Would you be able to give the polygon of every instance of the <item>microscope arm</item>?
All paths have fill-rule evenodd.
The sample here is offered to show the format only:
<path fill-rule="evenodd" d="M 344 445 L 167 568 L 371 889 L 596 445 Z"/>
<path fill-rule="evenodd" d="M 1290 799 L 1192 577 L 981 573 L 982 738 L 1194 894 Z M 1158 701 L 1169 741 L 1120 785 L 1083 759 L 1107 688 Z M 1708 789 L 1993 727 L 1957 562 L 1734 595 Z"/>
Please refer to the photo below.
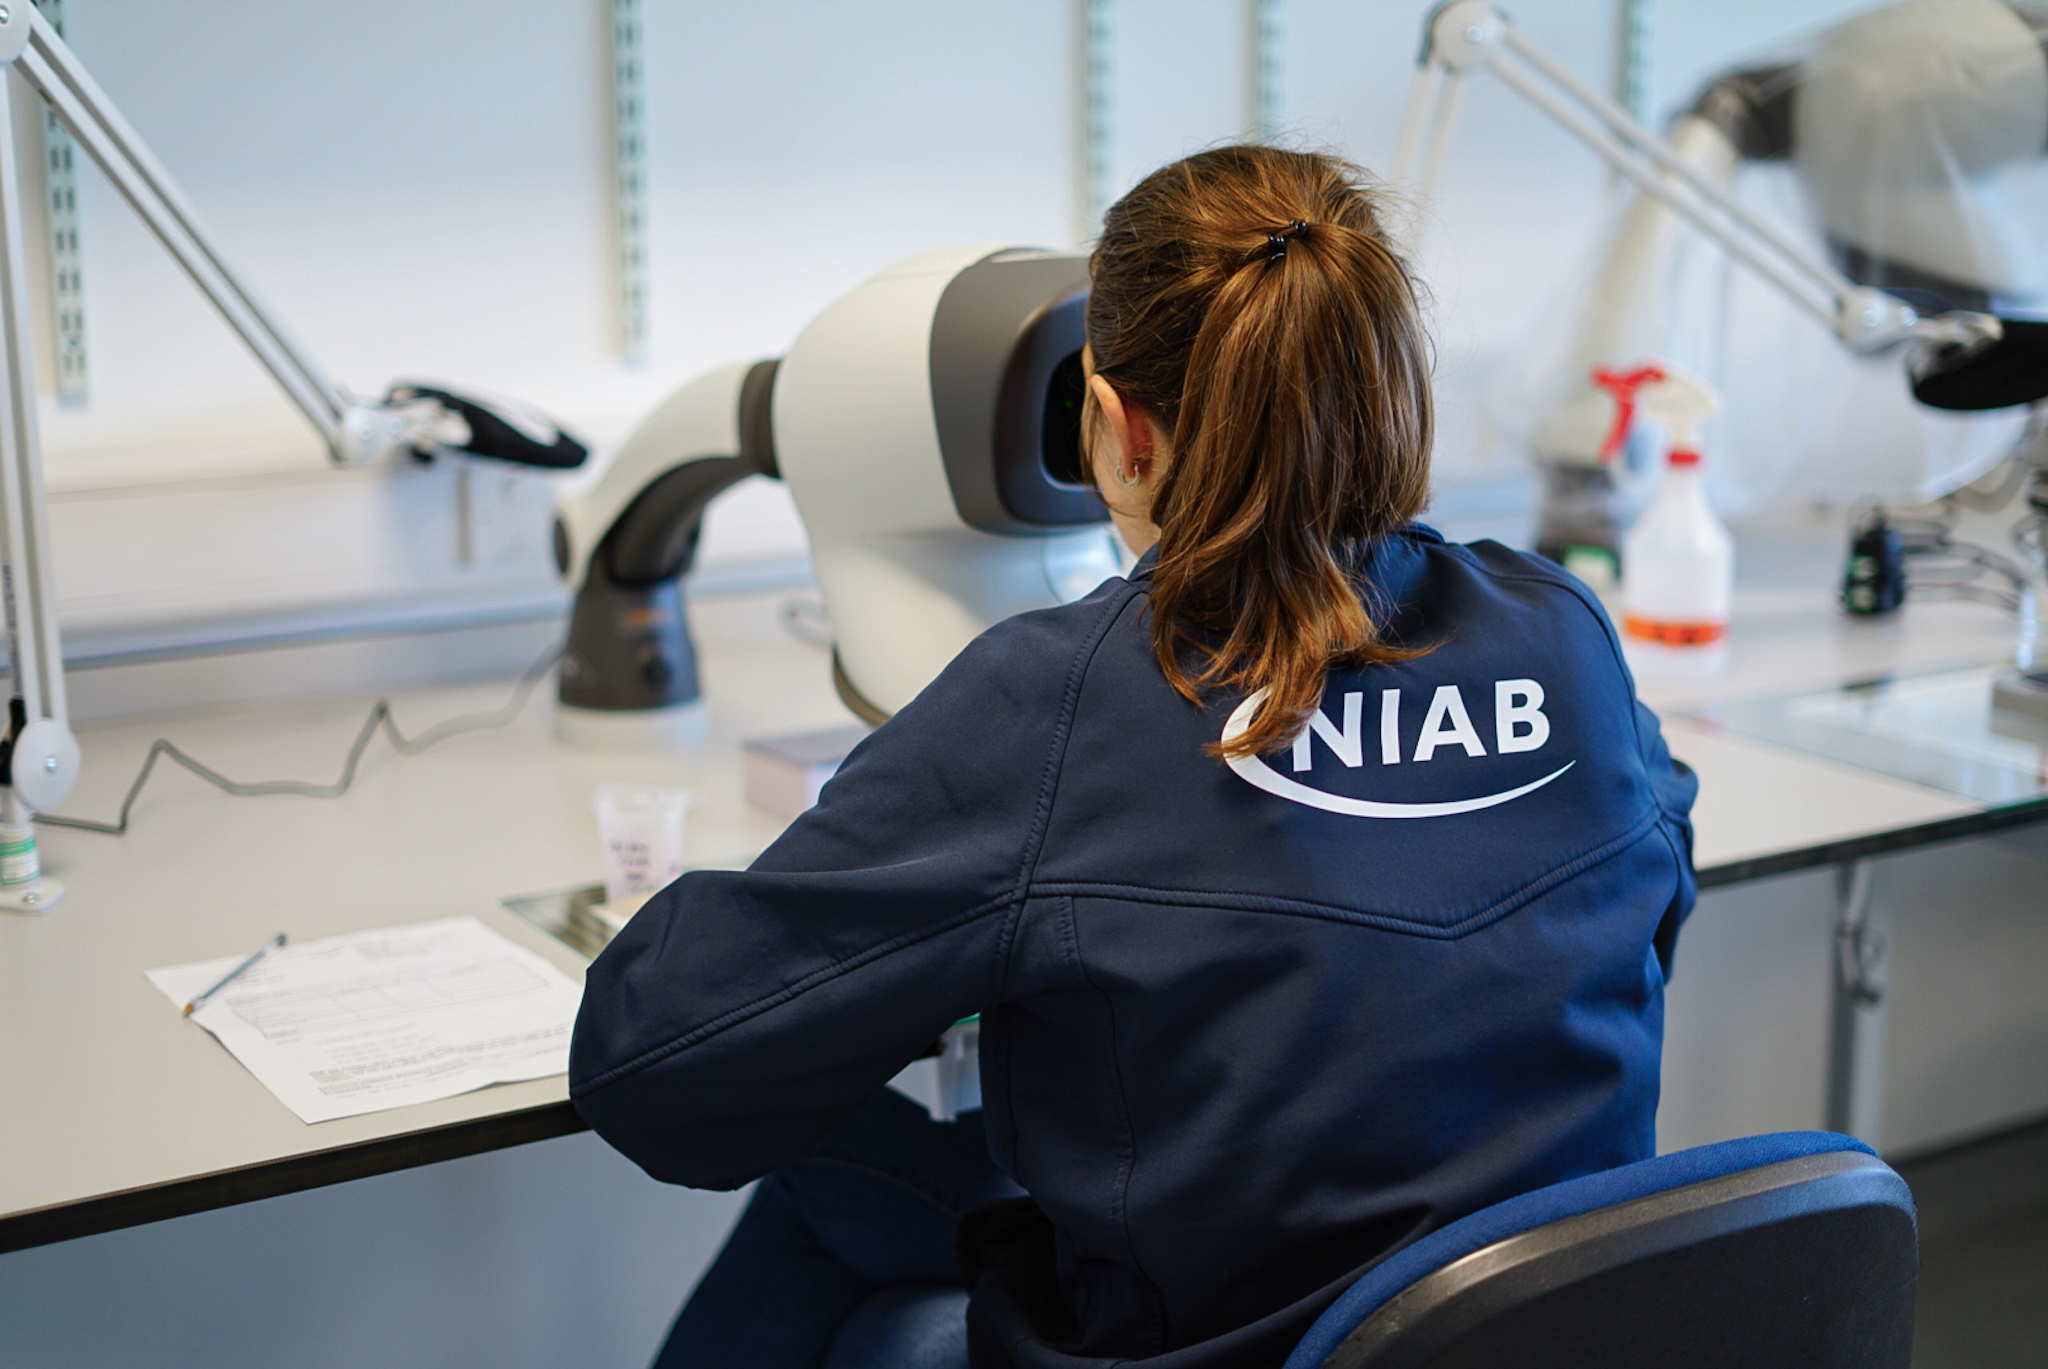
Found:
<path fill-rule="evenodd" d="M 703 502 L 748 473 L 779 477 L 769 416 L 769 400 L 778 362 L 763 361 L 719 368 L 685 383 L 644 418 L 619 448 L 595 481 L 557 506 L 553 550 L 558 571 L 572 588 L 580 589 L 594 566 L 602 565 L 640 581 L 670 578 L 688 569 L 688 556 L 675 563 L 660 550 L 665 540 L 686 535 L 692 551 Z M 730 473 L 692 509 L 692 496 L 713 472 Z M 611 567 L 610 551 L 621 539 L 630 543 L 626 565 Z M 707 469 L 687 478 L 678 473 L 702 462 Z M 740 462 L 745 467 L 716 465 L 720 460 Z"/>
<path fill-rule="evenodd" d="M 619 714 L 684 707 L 700 698 L 693 648 L 683 611 L 679 580 L 692 567 L 706 508 L 718 494 L 749 475 L 779 476 L 768 413 L 777 362 L 765 361 L 717 370 L 685 385 L 654 411 L 631 435 L 594 486 L 560 506 L 553 533 L 557 569 L 576 590 L 560 682 L 560 701 L 571 708 Z"/>
<path fill-rule="evenodd" d="M 605 572 L 622 584 L 649 584 L 686 574 L 693 564 L 704 513 L 713 498 L 747 476 L 764 473 L 739 456 L 703 456 L 672 468 L 646 487 L 623 512 L 595 555 L 603 560 Z"/>

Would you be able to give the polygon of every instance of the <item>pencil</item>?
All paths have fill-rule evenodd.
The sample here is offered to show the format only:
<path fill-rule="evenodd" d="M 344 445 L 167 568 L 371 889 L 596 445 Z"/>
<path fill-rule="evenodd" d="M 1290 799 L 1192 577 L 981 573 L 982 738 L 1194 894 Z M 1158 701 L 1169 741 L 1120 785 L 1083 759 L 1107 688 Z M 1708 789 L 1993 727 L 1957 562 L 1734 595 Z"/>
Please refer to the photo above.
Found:
<path fill-rule="evenodd" d="M 182 1010 L 182 1015 L 189 1016 L 222 989 L 256 964 L 271 952 L 283 946 L 287 939 L 285 933 L 280 932 L 231 970 L 218 981 L 188 1002 Z"/>

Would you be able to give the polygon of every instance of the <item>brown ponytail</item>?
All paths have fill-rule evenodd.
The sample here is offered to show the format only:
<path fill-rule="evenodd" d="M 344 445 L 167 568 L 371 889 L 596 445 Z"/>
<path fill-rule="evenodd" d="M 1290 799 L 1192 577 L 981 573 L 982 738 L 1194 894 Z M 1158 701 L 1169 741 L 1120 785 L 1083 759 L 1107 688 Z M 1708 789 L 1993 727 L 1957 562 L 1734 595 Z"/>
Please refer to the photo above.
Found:
<path fill-rule="evenodd" d="M 1415 655 L 1388 642 L 1356 585 L 1355 568 L 1368 543 L 1414 519 L 1426 502 L 1432 429 L 1428 347 L 1407 267 L 1387 244 L 1363 171 L 1334 157 L 1237 145 L 1203 152 L 1154 172 L 1109 210 L 1093 257 L 1086 327 L 1096 370 L 1169 432 L 1170 461 L 1150 511 L 1162 534 L 1152 582 L 1152 637 L 1160 666 L 1177 691 L 1194 700 L 1206 686 L 1268 695 L 1247 732 L 1213 749 L 1228 757 L 1262 754 L 1290 742 L 1319 700 L 1328 670 Z"/>

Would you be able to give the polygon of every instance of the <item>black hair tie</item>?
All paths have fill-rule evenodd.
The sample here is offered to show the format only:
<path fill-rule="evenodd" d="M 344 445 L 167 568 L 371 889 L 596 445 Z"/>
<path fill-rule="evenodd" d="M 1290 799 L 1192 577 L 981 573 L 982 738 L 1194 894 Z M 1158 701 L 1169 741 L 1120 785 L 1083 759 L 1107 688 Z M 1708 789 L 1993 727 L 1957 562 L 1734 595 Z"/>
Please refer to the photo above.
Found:
<path fill-rule="evenodd" d="M 1267 237 L 1266 260 L 1279 260 L 1285 257 L 1289 240 L 1306 236 L 1310 225 L 1297 217 L 1283 227 L 1269 232 Z"/>

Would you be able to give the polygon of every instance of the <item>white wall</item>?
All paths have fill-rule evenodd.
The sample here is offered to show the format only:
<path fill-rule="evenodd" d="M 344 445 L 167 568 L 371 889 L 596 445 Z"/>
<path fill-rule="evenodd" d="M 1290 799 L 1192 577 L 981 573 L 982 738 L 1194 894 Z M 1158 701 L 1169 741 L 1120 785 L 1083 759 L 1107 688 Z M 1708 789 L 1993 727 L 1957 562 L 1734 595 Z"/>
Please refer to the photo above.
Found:
<path fill-rule="evenodd" d="M 896 256 L 952 240 L 1080 246 L 1080 0 L 965 5 L 926 0 L 859 6 L 800 0 L 733 6 L 648 0 L 646 12 L 652 345 L 642 365 L 614 354 L 607 184 L 605 4 L 510 0 L 486 9 L 446 0 L 365 0 L 342 9 L 221 0 L 202 6 L 68 0 L 67 28 L 76 50 L 172 171 L 231 254 L 337 378 L 368 392 L 399 376 L 439 378 L 517 395 L 610 442 L 673 385 L 711 364 L 779 352 L 816 309 Z M 453 470 L 328 471 L 312 435 L 90 166 L 82 173 L 80 219 L 92 390 L 85 406 L 44 408 L 63 617 L 85 649 L 116 650 L 140 628 L 232 637 L 249 615 L 315 608 L 375 625 L 401 604 L 555 603 L 543 538 L 553 485 L 533 476 L 464 483 Z M 1543 318 L 1558 270 L 1591 242 L 1608 179 L 1589 155 L 1484 82 L 1465 107 L 1426 262 L 1441 356 L 1445 486 L 1517 474 L 1513 453 L 1486 450 L 1470 413 L 1477 384 Z M 1248 0 L 1121 0 L 1111 5 L 1109 177 L 1118 190 L 1161 161 L 1245 133 L 1250 121 Z M 1423 6 L 1410 0 L 1288 0 L 1277 8 L 1280 117 L 1286 138 L 1386 165 L 1413 70 Z M 1702 64 L 1841 4 L 1717 4 L 1653 5 L 1653 88 L 1690 89 Z M 801 575 L 801 536 L 782 490 L 756 481 L 720 501 L 704 551 L 708 581 L 727 571 Z M 1618 0 L 1528 0 L 1514 9 L 1524 28 L 1591 80 L 1612 83 Z M 468 507 L 527 532 L 463 551 Z"/>
<path fill-rule="evenodd" d="M 334 11 L 234 1 L 182 11 L 125 0 L 74 0 L 66 20 L 76 49 L 214 226 L 224 246 L 339 379 L 370 392 L 401 375 L 441 378 L 521 396 L 603 440 L 616 438 L 671 386 L 713 363 L 779 352 L 815 309 L 897 256 L 952 239 L 1070 244 L 1070 12 L 1059 0 L 999 6 L 647 5 L 652 346 L 644 365 L 627 365 L 612 350 L 602 7 L 515 0 L 489 8 L 376 0 Z M 464 561 L 462 484 L 452 471 L 326 471 L 315 439 L 95 173 L 85 174 L 80 204 L 93 392 L 86 407 L 44 409 L 64 619 L 103 637 L 139 623 L 241 616 L 282 606 L 553 594 L 544 554 L 548 482 L 491 478 L 492 498 L 536 530 L 523 544 Z M 801 537 L 778 489 L 736 491 L 713 516 L 707 566 L 801 555 Z"/>

